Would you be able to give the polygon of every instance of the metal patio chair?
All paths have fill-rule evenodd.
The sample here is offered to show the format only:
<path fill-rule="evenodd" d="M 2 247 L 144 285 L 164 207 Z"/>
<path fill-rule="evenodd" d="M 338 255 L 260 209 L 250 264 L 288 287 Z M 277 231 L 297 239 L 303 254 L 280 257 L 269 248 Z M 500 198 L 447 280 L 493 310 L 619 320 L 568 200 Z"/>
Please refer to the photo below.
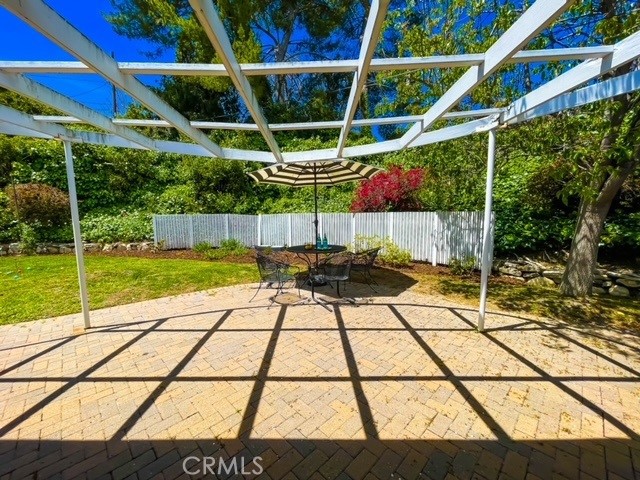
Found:
<path fill-rule="evenodd" d="M 249 302 L 253 301 L 262 287 L 269 288 L 275 286 L 276 292 L 273 298 L 282 292 L 285 285 L 289 282 L 293 282 L 297 287 L 297 276 L 299 272 L 299 268 L 276 258 L 272 255 L 257 251 L 256 254 L 256 262 L 259 270 L 260 282 L 257 290 Z"/>
<path fill-rule="evenodd" d="M 372 284 L 378 285 L 378 284 L 371 274 L 371 270 L 378 255 L 381 247 L 377 247 L 352 254 L 352 262 L 351 271 L 361 275 L 369 287 L 375 292 L 377 291 Z"/>
<path fill-rule="evenodd" d="M 325 282 L 333 287 L 332 282 L 336 282 L 336 290 L 339 297 L 341 297 L 340 290 L 340 281 L 344 283 L 349 280 L 352 264 L 352 259 L 351 255 L 345 252 L 334 255 L 329 258 L 320 266 L 317 274 L 313 275 L 313 279 L 318 282 Z"/>

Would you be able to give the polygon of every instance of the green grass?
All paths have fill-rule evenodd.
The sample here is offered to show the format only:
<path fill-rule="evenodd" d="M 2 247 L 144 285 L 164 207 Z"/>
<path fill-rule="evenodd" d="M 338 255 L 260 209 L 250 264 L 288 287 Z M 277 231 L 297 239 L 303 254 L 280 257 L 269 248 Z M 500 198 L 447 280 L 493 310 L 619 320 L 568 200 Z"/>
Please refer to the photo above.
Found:
<path fill-rule="evenodd" d="M 635 299 L 611 297 L 607 295 L 578 299 L 561 296 L 557 288 L 544 288 L 500 283 L 490 280 L 488 294 L 488 310 L 497 309 L 515 314 L 521 312 L 572 324 L 601 326 L 638 332 L 640 328 L 640 301 Z M 452 276 L 416 275 L 420 283 L 417 290 L 426 293 L 445 295 L 450 300 L 478 308 L 480 285 L 478 279 L 463 278 Z"/>
<path fill-rule="evenodd" d="M 257 270 L 254 265 L 190 260 L 156 259 L 125 257 L 87 256 L 85 260 L 89 293 L 90 309 L 95 309 L 223 286 L 258 281 Z M 80 312 L 80 306 L 75 256 L 56 255 L 52 256 L 21 256 L 0 258 L 0 324 L 14 323 Z"/>
<path fill-rule="evenodd" d="M 223 286 L 258 281 L 257 269 L 253 264 L 224 262 L 126 257 L 89 256 L 85 258 L 91 309 L 95 309 Z M 48 256 L 0 257 L 0 324 L 13 323 L 80 312 L 80 308 L 75 257 L 64 255 Z M 569 323 L 590 324 L 640 331 L 640 301 L 603 296 L 580 300 L 563 297 L 554 289 L 534 288 L 523 285 L 509 285 L 491 280 L 489 287 L 489 309 L 497 309 L 515 314 L 522 312 Z M 451 301 L 477 308 L 479 293 L 478 278 L 462 278 L 450 275 L 419 274 L 410 270 L 397 271 L 386 270 L 385 281 L 399 283 L 392 279 L 393 275 L 410 280 L 403 288 L 414 287 L 418 293 L 443 295 Z"/>

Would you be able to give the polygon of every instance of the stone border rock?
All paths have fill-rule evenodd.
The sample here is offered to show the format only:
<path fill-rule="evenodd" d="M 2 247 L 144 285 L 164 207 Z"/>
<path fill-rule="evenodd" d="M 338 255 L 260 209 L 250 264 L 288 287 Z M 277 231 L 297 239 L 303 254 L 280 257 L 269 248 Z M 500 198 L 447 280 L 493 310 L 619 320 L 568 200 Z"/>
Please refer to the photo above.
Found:
<path fill-rule="evenodd" d="M 529 260 L 506 260 L 496 259 L 492 267 L 494 274 L 507 277 L 531 285 L 552 287 L 560 284 L 564 271 L 562 265 L 545 265 Z M 640 273 L 629 269 L 611 270 L 597 268 L 594 274 L 593 293 L 602 295 L 607 294 L 618 297 L 631 297 L 640 298 Z"/>
<path fill-rule="evenodd" d="M 115 250 L 142 251 L 150 250 L 154 248 L 153 242 L 147 241 L 141 242 L 131 242 L 127 243 L 123 242 L 109 243 L 96 243 L 84 242 L 84 251 L 88 252 L 111 251 Z M 36 254 L 65 254 L 74 253 L 76 246 L 72 243 L 43 243 L 36 246 Z M 22 250 L 20 243 L 12 243 L 10 244 L 4 244 L 0 245 L 0 256 L 20 254 Z"/>

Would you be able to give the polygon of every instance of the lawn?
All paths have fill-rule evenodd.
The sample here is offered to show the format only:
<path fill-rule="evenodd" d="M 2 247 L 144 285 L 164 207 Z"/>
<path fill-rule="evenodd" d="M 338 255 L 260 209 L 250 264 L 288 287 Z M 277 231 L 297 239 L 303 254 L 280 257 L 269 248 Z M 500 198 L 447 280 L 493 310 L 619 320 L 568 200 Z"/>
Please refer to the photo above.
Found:
<path fill-rule="evenodd" d="M 532 287 L 522 284 L 509 284 L 492 277 L 489 282 L 488 301 L 487 311 L 501 311 L 513 313 L 524 313 L 573 324 L 588 324 L 638 332 L 640 332 L 640 299 L 618 298 L 607 295 L 578 299 L 561 296 L 557 288 Z M 478 308 L 480 291 L 479 275 L 468 278 L 463 278 L 452 275 L 435 275 L 419 273 L 412 276 L 419 281 L 416 291 L 426 294 L 443 295 L 450 301 Z"/>
<path fill-rule="evenodd" d="M 101 308 L 235 284 L 258 282 L 257 270 L 250 255 L 218 261 L 209 261 L 190 258 L 144 258 L 121 256 L 89 255 L 85 258 L 91 309 Z M 80 308 L 75 257 L 67 255 L 0 257 L 0 325 L 79 312 Z M 606 296 L 579 300 L 563 297 L 555 289 L 533 288 L 522 284 L 512 285 L 494 277 L 489 282 L 488 310 L 526 313 L 570 323 L 588 323 L 640 332 L 640 301 Z M 393 269 L 375 269 L 375 276 L 382 284 L 386 281 L 426 294 L 444 297 L 449 301 L 477 308 L 480 288 L 478 276 L 463 278 L 450 274 L 447 268 L 417 265 L 413 268 Z"/>
<path fill-rule="evenodd" d="M 95 309 L 240 283 L 257 282 L 257 268 L 253 265 L 191 260 L 96 256 L 87 256 L 85 260 L 91 310 Z M 75 257 L 67 255 L 46 256 L 16 256 L 0 258 L 0 324 L 5 324 L 80 312 L 80 305 Z"/>

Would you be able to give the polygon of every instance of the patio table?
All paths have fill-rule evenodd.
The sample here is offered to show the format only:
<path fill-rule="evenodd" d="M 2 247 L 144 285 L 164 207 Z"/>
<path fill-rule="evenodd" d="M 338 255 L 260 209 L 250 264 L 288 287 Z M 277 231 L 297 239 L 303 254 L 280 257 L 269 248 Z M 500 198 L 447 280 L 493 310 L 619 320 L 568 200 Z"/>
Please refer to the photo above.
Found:
<path fill-rule="evenodd" d="M 304 245 L 295 245 L 287 248 L 286 250 L 297 255 L 296 256 L 307 263 L 309 269 L 309 273 L 306 282 L 309 282 L 311 289 L 311 294 L 312 300 L 328 309 L 329 307 L 315 298 L 315 287 L 325 285 L 327 283 L 314 281 L 314 275 L 318 270 L 318 260 L 320 255 L 330 256 L 345 251 L 347 248 L 343 245 L 329 245 L 326 247 L 316 247 L 308 248 Z M 315 262 L 313 259 L 315 256 Z"/>

